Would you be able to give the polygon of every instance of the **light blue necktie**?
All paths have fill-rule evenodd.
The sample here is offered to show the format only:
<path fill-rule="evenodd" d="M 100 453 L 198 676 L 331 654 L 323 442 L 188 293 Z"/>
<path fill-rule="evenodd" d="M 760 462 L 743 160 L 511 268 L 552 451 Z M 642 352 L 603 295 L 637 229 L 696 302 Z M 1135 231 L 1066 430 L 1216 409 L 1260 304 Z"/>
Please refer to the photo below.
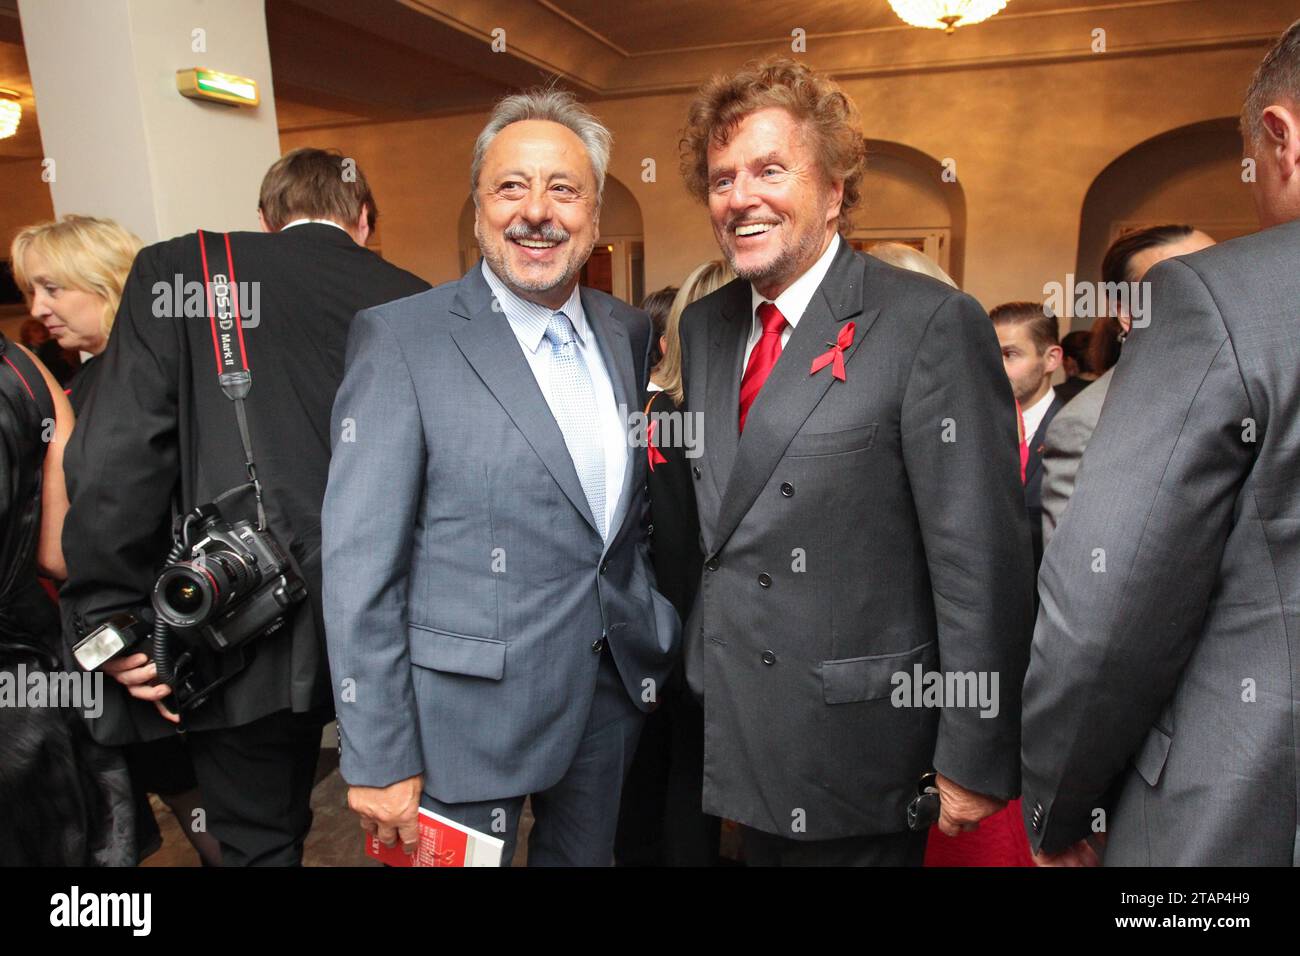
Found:
<path fill-rule="evenodd" d="M 550 387 L 554 401 L 553 410 L 587 499 L 597 528 L 605 537 L 606 503 L 604 453 L 596 404 L 589 371 L 577 347 L 574 325 L 564 312 L 558 311 L 550 317 L 545 334 L 551 345 L 551 366 Z"/>

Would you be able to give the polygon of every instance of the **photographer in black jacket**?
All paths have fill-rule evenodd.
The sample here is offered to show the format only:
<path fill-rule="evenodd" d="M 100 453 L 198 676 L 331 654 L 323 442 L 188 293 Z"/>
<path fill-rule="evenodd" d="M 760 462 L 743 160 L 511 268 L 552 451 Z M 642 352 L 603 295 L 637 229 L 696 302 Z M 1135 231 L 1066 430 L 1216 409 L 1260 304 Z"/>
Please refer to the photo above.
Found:
<path fill-rule="evenodd" d="M 297 865 L 311 822 L 309 802 L 323 725 L 331 718 L 332 706 L 321 609 L 320 514 L 330 455 L 329 414 L 341 376 L 348 327 L 356 311 L 426 290 L 428 283 L 385 262 L 363 246 L 374 227 L 376 207 L 364 177 L 351 161 L 327 151 L 299 148 L 272 165 L 262 185 L 258 212 L 266 233 L 191 234 L 143 248 L 133 265 L 85 419 L 79 422 L 68 451 L 70 507 L 62 539 L 69 573 L 62 600 L 67 651 L 119 614 L 135 617 L 137 641 L 99 665 L 118 681 L 90 731 L 102 743 L 121 744 L 163 736 L 178 719 L 187 733 L 209 831 L 221 842 L 223 865 Z M 305 583 L 306 598 L 285 601 L 281 626 L 221 653 L 195 633 L 173 633 L 163 639 L 194 687 L 216 686 L 205 701 L 185 707 L 185 696 L 159 680 L 152 599 L 160 573 L 175 557 L 174 520 L 216 500 L 225 526 L 264 518 L 266 535 L 287 553 L 287 578 Z M 196 550 L 187 577 L 166 589 L 173 603 L 198 602 L 208 583 L 226 611 L 251 604 L 230 565 L 192 520 L 182 527 Z M 252 383 L 242 401 L 247 433 L 244 441 L 230 383 L 218 379 L 219 368 L 239 370 L 245 360 Z M 261 507 L 249 480 L 248 451 L 255 461 Z"/>

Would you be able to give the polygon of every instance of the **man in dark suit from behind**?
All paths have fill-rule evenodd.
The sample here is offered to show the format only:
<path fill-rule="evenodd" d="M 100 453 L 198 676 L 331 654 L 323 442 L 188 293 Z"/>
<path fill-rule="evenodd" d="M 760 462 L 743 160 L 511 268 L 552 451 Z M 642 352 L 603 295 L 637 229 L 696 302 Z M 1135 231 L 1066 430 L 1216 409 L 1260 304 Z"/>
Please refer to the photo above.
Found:
<path fill-rule="evenodd" d="M 1038 863 L 1072 865 L 1097 864 L 1100 843 L 1108 866 L 1300 865 L 1297 830 L 1300 688 L 1300 362 L 1296 347 L 1300 314 L 1300 25 L 1298 20 L 1265 57 L 1251 84 L 1241 119 L 1247 155 L 1256 171 L 1254 195 L 1262 231 L 1162 262 L 1146 275 L 1152 312 L 1140 327 L 1135 321 L 1078 473 L 1074 494 L 1044 556 L 1040 579 L 1041 606 L 1024 687 L 1023 772 L 1027 832 Z"/>
<path fill-rule="evenodd" d="M 234 675 L 208 702 L 183 715 L 209 830 L 221 843 L 223 865 L 297 865 L 311 821 L 309 802 L 323 726 L 332 713 L 321 610 L 320 517 L 330 455 L 329 422 L 351 320 L 359 310 L 427 290 L 428 283 L 386 262 L 363 246 L 375 223 L 376 206 L 363 174 L 339 155 L 316 149 L 298 149 L 281 158 L 267 172 L 258 202 L 264 233 L 230 233 L 231 272 L 252 385 L 245 401 L 249 433 L 270 531 L 291 556 L 306 581 L 307 599 L 293 607 L 279 632 L 251 640 L 242 670 L 230 653 L 196 652 L 196 670 L 207 675 Z M 69 574 L 61 599 L 69 645 L 119 611 L 152 623 L 150 596 L 172 545 L 172 519 L 249 480 L 234 404 L 219 387 L 211 326 L 202 291 L 205 261 L 212 274 L 226 271 L 221 234 L 184 235 L 142 249 L 132 267 L 88 411 L 75 429 L 68 452 L 69 509 L 63 539 Z M 145 643 L 103 665 L 112 676 L 102 716 L 88 721 L 92 734 L 105 745 L 155 739 L 169 732 L 168 686 L 159 682 Z M 227 522 L 257 517 L 249 494 L 222 501 Z"/>
<path fill-rule="evenodd" d="M 1042 304 L 1022 301 L 1006 303 L 996 307 L 989 313 L 999 340 L 1005 369 L 1021 411 L 1028 448 L 1028 458 L 1025 469 L 1024 495 L 1033 543 L 1035 573 L 1041 560 L 1042 552 L 1041 514 L 1042 448 L 1048 426 L 1063 403 L 1057 396 L 1050 380 L 1062 363 L 1062 350 L 1058 340 L 1057 320 Z"/>

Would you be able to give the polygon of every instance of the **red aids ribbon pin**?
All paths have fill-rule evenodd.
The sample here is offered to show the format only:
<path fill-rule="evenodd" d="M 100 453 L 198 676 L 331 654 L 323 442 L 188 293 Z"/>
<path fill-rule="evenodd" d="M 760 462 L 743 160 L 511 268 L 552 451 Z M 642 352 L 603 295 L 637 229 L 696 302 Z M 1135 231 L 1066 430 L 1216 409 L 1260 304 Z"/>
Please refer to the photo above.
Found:
<path fill-rule="evenodd" d="M 852 343 L 855 332 L 855 326 L 854 322 L 849 322 L 841 330 L 835 343 L 831 345 L 830 349 L 813 360 L 811 367 L 810 374 L 814 374 L 827 365 L 832 364 L 834 378 L 842 381 L 846 381 L 843 353 Z"/>
<path fill-rule="evenodd" d="M 649 426 L 647 434 L 649 464 L 650 472 L 654 471 L 656 464 L 668 462 L 666 458 L 658 448 L 655 443 L 654 432 L 658 423 L 657 420 L 652 420 Z"/>

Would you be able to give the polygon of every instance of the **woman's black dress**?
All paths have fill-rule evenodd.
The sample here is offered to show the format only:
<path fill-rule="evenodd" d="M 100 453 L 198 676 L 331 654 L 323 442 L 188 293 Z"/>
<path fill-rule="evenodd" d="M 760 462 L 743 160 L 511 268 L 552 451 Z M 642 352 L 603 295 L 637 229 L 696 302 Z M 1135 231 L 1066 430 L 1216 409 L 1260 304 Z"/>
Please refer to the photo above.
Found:
<path fill-rule="evenodd" d="M 130 781 L 120 753 L 93 743 L 77 710 L 69 706 L 53 706 L 50 675 L 61 670 L 59 624 L 56 609 L 37 581 L 35 557 L 40 525 L 41 480 L 47 440 L 53 433 L 54 409 L 44 379 L 29 358 L 0 335 L 0 702 L 0 834 L 0 866 L 76 865 L 133 865 L 137 859 Z M 35 687 L 47 689 L 37 698 Z"/>

